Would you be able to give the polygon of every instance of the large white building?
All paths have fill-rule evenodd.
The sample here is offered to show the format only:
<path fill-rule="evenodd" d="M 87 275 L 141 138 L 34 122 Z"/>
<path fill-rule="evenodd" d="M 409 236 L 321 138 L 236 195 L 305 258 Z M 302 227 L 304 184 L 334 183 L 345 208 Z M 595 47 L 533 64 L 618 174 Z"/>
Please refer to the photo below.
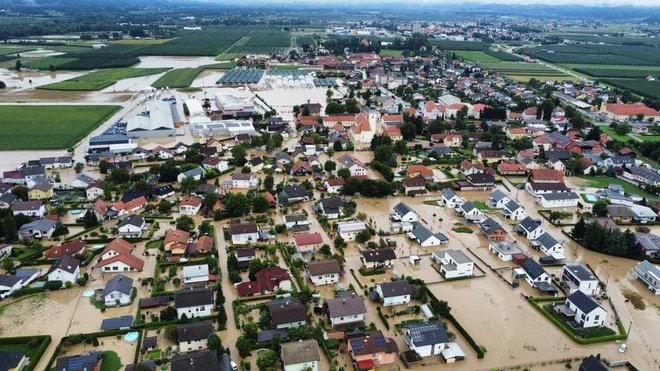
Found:
<path fill-rule="evenodd" d="M 367 227 L 365 223 L 358 221 L 347 221 L 345 222 L 341 222 L 337 223 L 339 235 L 346 241 L 353 241 L 360 232 L 367 230 Z"/>
<path fill-rule="evenodd" d="M 223 120 L 204 122 L 199 122 L 191 123 L 190 128 L 191 132 L 194 137 L 224 136 L 233 138 L 240 134 L 254 135 L 256 132 L 251 120 L 232 120 Z"/>
<path fill-rule="evenodd" d="M 192 318 L 210 316 L 212 312 L 213 304 L 213 292 L 209 289 L 184 289 L 176 292 L 174 300 L 178 319 L 182 319 L 184 315 L 189 319 Z"/>
<path fill-rule="evenodd" d="M 386 282 L 376 285 L 376 291 L 380 299 L 385 307 L 410 303 L 411 298 L 412 286 L 407 281 L 403 280 L 402 281 Z"/>
<path fill-rule="evenodd" d="M 474 272 L 474 262 L 470 259 L 460 250 L 441 250 L 433 253 L 431 259 L 436 263 L 440 265 L 441 272 L 446 279 L 448 279 L 473 276 Z"/>
<path fill-rule="evenodd" d="M 569 295 L 577 291 L 581 291 L 590 296 L 594 296 L 598 294 L 600 289 L 598 278 L 586 267 L 579 263 L 570 263 L 564 265 L 562 272 L 562 279 L 564 283 L 569 289 Z"/>
<path fill-rule="evenodd" d="M 126 134 L 128 137 L 135 138 L 156 137 L 175 136 L 175 131 L 174 125 L 175 119 L 175 115 L 178 121 L 178 114 L 175 113 L 176 105 L 164 101 L 156 100 L 148 103 L 148 106 L 146 110 L 127 119 Z"/>
<path fill-rule="evenodd" d="M 249 117 L 258 110 L 252 98 L 248 96 L 229 93 L 224 93 L 219 93 L 215 95 L 215 102 L 217 107 L 225 116 L 244 117 Z"/>
<path fill-rule="evenodd" d="M 580 291 L 577 291 L 567 297 L 565 305 L 569 310 L 563 309 L 564 315 L 571 317 L 583 328 L 599 327 L 603 326 L 607 318 L 607 311 L 593 298 Z"/>

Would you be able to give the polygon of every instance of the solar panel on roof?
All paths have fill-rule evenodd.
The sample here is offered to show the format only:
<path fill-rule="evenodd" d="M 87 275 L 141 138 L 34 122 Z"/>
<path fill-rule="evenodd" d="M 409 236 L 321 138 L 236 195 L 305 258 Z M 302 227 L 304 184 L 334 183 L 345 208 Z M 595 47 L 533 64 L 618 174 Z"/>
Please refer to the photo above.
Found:
<path fill-rule="evenodd" d="M 351 345 L 352 349 L 357 350 L 361 349 L 363 345 L 362 344 L 361 340 L 357 339 L 353 339 L 355 340 L 351 340 Z"/>
<path fill-rule="evenodd" d="M 374 341 L 377 346 L 383 346 L 387 344 L 385 337 L 381 336 L 377 336 L 379 337 L 375 337 Z"/>
<path fill-rule="evenodd" d="M 115 329 L 130 327 L 133 325 L 133 317 L 132 315 L 117 317 L 105 319 L 102 321 L 101 328 L 102 330 Z"/>

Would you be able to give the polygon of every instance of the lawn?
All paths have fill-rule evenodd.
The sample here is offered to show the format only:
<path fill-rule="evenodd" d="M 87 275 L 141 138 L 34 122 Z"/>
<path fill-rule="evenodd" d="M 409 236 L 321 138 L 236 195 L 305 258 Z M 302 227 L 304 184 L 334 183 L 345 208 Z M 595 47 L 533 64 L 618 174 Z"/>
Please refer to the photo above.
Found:
<path fill-rule="evenodd" d="M 403 51 L 401 50 L 385 49 L 381 49 L 380 51 L 380 55 L 393 56 L 401 56 L 403 53 Z"/>
<path fill-rule="evenodd" d="M 631 136 L 643 142 L 656 142 L 660 141 L 660 135 L 645 135 L 631 134 Z"/>
<path fill-rule="evenodd" d="M 587 187 L 600 188 L 607 188 L 611 184 L 617 184 L 622 186 L 625 192 L 632 194 L 636 194 L 640 196 L 644 197 L 648 199 L 654 199 L 659 198 L 641 189 L 633 184 L 627 182 L 623 180 L 616 178 L 607 177 L 603 176 L 604 177 L 581 176 L 579 178 L 582 184 Z"/>
<path fill-rule="evenodd" d="M 546 312 L 561 323 L 578 338 L 587 339 L 614 335 L 618 334 L 615 331 L 607 327 L 596 327 L 579 329 L 575 329 L 570 326 L 562 316 L 554 311 L 552 305 L 542 307 Z"/>
<path fill-rule="evenodd" d="M 168 70 L 167 68 L 120 68 L 116 69 L 111 69 L 93 72 L 85 75 L 67 80 L 38 87 L 38 89 L 53 90 L 80 91 L 91 91 L 100 90 L 114 84 L 120 80 L 130 78 L 146 76 L 161 73 Z"/>
<path fill-rule="evenodd" d="M 42 58 L 33 58 L 27 59 L 23 61 L 23 65 L 24 65 L 30 68 L 42 70 L 49 70 L 51 65 L 57 69 L 62 65 L 73 62 L 77 60 L 77 58 L 51 57 L 44 57 Z"/>
<path fill-rule="evenodd" d="M 36 48 L 32 47 L 28 47 L 20 45 L 0 45 L 0 55 L 4 55 L 11 54 L 20 53 L 33 50 Z"/>
<path fill-rule="evenodd" d="M 0 150 L 54 149 L 63 149 L 71 147 L 81 140 L 102 123 L 108 119 L 122 107 L 109 105 L 4 105 L 0 109 Z"/>
<path fill-rule="evenodd" d="M 119 371 L 122 365 L 119 357 L 116 352 L 112 351 L 104 351 L 102 361 L 101 367 L 101 371 Z"/>
<path fill-rule="evenodd" d="M 624 142 L 629 142 L 627 141 L 631 140 L 633 139 L 626 134 L 622 135 L 615 132 L 614 129 L 608 126 L 602 125 L 604 126 L 599 126 L 600 130 L 612 138 L 616 140 Z"/>
<path fill-rule="evenodd" d="M 148 360 L 153 359 L 157 359 L 161 357 L 161 350 L 159 349 L 152 349 L 145 354 L 144 358 Z"/>
<path fill-rule="evenodd" d="M 468 60 L 473 61 L 477 63 L 488 62 L 493 63 L 497 63 L 501 62 L 501 60 L 482 51 L 470 51 L 452 50 L 447 53 L 454 53 L 457 57 Z"/>
<path fill-rule="evenodd" d="M 158 88 L 168 87 L 173 88 L 182 88 L 189 87 L 198 74 L 207 69 L 229 69 L 235 66 L 235 63 L 231 62 L 219 63 L 201 66 L 196 68 L 186 68 L 176 69 L 169 71 L 152 84 L 153 87 Z"/>
<path fill-rule="evenodd" d="M 486 204 L 485 202 L 481 201 L 473 201 L 473 203 L 477 209 L 484 211 L 486 210 L 490 210 L 490 209 Z"/>
<path fill-rule="evenodd" d="M 472 234 L 473 232 L 473 230 L 471 228 L 464 226 L 460 227 L 456 227 L 451 230 L 457 233 Z"/>

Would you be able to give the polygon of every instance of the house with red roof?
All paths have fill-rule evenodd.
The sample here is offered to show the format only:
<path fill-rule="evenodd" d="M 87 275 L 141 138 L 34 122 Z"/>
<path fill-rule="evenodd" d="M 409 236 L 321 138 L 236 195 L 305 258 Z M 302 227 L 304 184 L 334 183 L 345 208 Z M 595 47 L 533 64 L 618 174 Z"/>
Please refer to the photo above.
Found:
<path fill-rule="evenodd" d="M 428 181 L 433 181 L 433 170 L 429 168 L 424 165 L 414 164 L 416 165 L 409 165 L 407 169 L 407 178 L 421 177 Z"/>
<path fill-rule="evenodd" d="M 506 131 L 507 138 L 513 140 L 520 139 L 528 136 L 525 128 L 507 128 Z"/>
<path fill-rule="evenodd" d="M 323 239 L 321 233 L 317 232 L 311 233 L 299 233 L 294 236 L 295 243 L 299 252 L 304 253 L 310 253 L 316 251 L 320 248 L 323 243 Z"/>
<path fill-rule="evenodd" d="M 511 162 L 508 161 L 500 163 L 497 167 L 498 172 L 502 175 L 526 175 L 526 165 L 521 163 Z"/>
<path fill-rule="evenodd" d="M 180 255 L 184 254 L 187 248 L 190 236 L 190 233 L 185 231 L 176 229 L 177 230 L 170 230 L 166 233 L 165 238 L 163 242 L 163 246 L 165 251 L 176 255 Z"/>
<path fill-rule="evenodd" d="M 137 257 L 130 254 L 130 252 L 126 253 L 121 253 L 105 259 L 100 260 L 96 267 L 100 267 L 103 273 L 116 273 L 123 272 L 142 271 L 144 265 L 144 261 Z"/>
<path fill-rule="evenodd" d="M 344 184 L 345 186 L 345 181 L 343 177 L 339 177 L 335 178 L 329 179 L 325 181 L 325 186 L 328 193 L 332 194 L 336 194 L 340 193 L 343 188 Z"/>
<path fill-rule="evenodd" d="M 444 118 L 446 110 L 446 106 L 437 103 L 432 101 L 429 101 L 425 103 L 420 103 L 422 106 L 422 114 L 425 119 L 430 120 L 435 120 L 439 118 L 441 119 Z"/>
<path fill-rule="evenodd" d="M 628 121 L 632 119 L 636 119 L 638 115 L 642 115 L 645 122 L 649 120 L 656 122 L 660 120 L 660 113 L 654 109 L 647 106 L 643 103 L 637 102 L 639 103 L 626 104 L 602 103 L 600 111 L 611 119 L 623 122 Z"/>
<path fill-rule="evenodd" d="M 59 259 L 65 256 L 74 256 L 83 253 L 85 247 L 85 243 L 81 239 L 77 239 L 67 242 L 65 242 L 59 245 L 52 246 L 51 248 L 44 252 L 44 257 L 47 259 Z"/>
<path fill-rule="evenodd" d="M 403 140 L 403 138 L 402 134 L 400 130 L 397 126 L 386 126 L 382 134 L 391 138 L 392 142 L 397 142 L 395 141 Z"/>
<path fill-rule="evenodd" d="M 179 206 L 179 214 L 184 215 L 193 216 L 198 214 L 201 208 L 203 201 L 200 197 L 192 196 L 185 196 L 179 203 L 178 208 Z"/>
<path fill-rule="evenodd" d="M 537 114 L 538 110 L 537 107 L 529 107 L 523 111 L 521 115 L 521 119 L 524 121 L 530 121 L 537 120 Z"/>
<path fill-rule="evenodd" d="M 254 281 L 241 282 L 235 286 L 240 297 L 271 293 L 279 291 L 291 291 L 291 278 L 288 272 L 278 266 L 274 267 L 266 268 L 256 272 Z"/>
<path fill-rule="evenodd" d="M 356 122 L 349 131 L 349 137 L 353 143 L 355 148 L 367 148 L 371 145 L 371 141 L 375 133 L 368 116 L 364 113 L 360 113 L 355 117 Z"/>
<path fill-rule="evenodd" d="M 454 118 L 458 116 L 459 111 L 463 109 L 463 108 L 467 108 L 468 110 L 468 116 L 470 111 L 470 106 L 467 105 L 463 103 L 457 102 L 456 103 L 452 103 L 446 106 L 445 115 L 445 116 L 450 118 L 454 117 Z"/>
<path fill-rule="evenodd" d="M 404 120 L 403 115 L 384 114 L 382 118 L 382 122 L 383 126 L 387 128 L 387 127 L 394 126 L 399 127 L 404 124 Z"/>
<path fill-rule="evenodd" d="M 481 117 L 482 112 L 486 109 L 491 109 L 492 107 L 488 105 L 480 103 L 479 103 L 472 105 L 472 111 L 471 109 L 472 116 L 476 119 L 480 119 Z"/>
<path fill-rule="evenodd" d="M 459 147 L 463 144 L 463 139 L 462 134 L 458 133 L 449 133 L 444 136 L 443 142 L 445 146 L 450 147 Z"/>

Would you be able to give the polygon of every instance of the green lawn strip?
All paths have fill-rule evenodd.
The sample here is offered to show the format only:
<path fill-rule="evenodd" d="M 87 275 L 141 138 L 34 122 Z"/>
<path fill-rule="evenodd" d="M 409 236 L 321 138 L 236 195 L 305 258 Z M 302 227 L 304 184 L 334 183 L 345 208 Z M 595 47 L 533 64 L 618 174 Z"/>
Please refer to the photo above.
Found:
<path fill-rule="evenodd" d="M 14 46 L 0 45 L 0 55 L 4 55 L 20 53 L 21 53 L 34 50 L 37 48 L 32 47 L 18 46 Z"/>
<path fill-rule="evenodd" d="M 490 207 L 487 206 L 485 202 L 481 201 L 473 201 L 473 203 L 477 209 L 484 211 L 486 210 L 490 210 Z"/>
<path fill-rule="evenodd" d="M 0 107 L 0 150 L 53 149 L 64 149 L 74 145 L 102 123 L 108 119 L 122 107 L 109 105 L 4 105 Z"/>
<path fill-rule="evenodd" d="M 472 234 L 473 232 L 473 230 L 472 229 L 468 227 L 463 226 L 461 227 L 456 227 L 451 230 L 457 233 Z"/>
<path fill-rule="evenodd" d="M 169 68 L 117 68 L 97 71 L 78 77 L 59 82 L 38 87 L 38 89 L 51 90 L 80 91 L 94 91 L 102 89 L 112 85 L 121 80 L 131 78 L 146 76 L 165 72 Z"/>
<path fill-rule="evenodd" d="M 403 51 L 401 50 L 387 49 L 381 49 L 379 54 L 381 55 L 390 56 L 401 56 L 403 53 Z"/>
<path fill-rule="evenodd" d="M 33 58 L 22 60 L 23 65 L 30 68 L 34 69 L 43 70 L 50 70 L 52 65 L 56 70 L 60 66 L 77 60 L 77 58 L 60 57 L 45 57 L 41 58 Z"/>
<path fill-rule="evenodd" d="M 617 184 L 623 187 L 624 191 L 631 194 L 636 194 L 640 196 L 644 197 L 648 199 L 656 199 L 657 197 L 641 189 L 635 185 L 627 182 L 623 180 L 617 178 L 607 177 L 603 177 L 581 176 L 580 179 L 584 180 L 586 186 L 596 188 L 607 188 L 611 184 Z"/>
<path fill-rule="evenodd" d="M 660 135 L 645 135 L 631 134 L 629 135 L 643 142 L 656 142 L 660 141 Z"/>
<path fill-rule="evenodd" d="M 101 371 L 119 371 L 122 365 L 121 360 L 115 351 L 104 351 L 103 354 L 101 366 Z"/>
<path fill-rule="evenodd" d="M 622 134 L 617 134 L 614 130 L 614 129 L 608 126 L 602 125 L 603 126 L 599 126 L 600 130 L 612 138 L 616 140 L 624 142 L 628 142 L 628 141 L 633 139 L 626 134 L 620 135 Z"/>

